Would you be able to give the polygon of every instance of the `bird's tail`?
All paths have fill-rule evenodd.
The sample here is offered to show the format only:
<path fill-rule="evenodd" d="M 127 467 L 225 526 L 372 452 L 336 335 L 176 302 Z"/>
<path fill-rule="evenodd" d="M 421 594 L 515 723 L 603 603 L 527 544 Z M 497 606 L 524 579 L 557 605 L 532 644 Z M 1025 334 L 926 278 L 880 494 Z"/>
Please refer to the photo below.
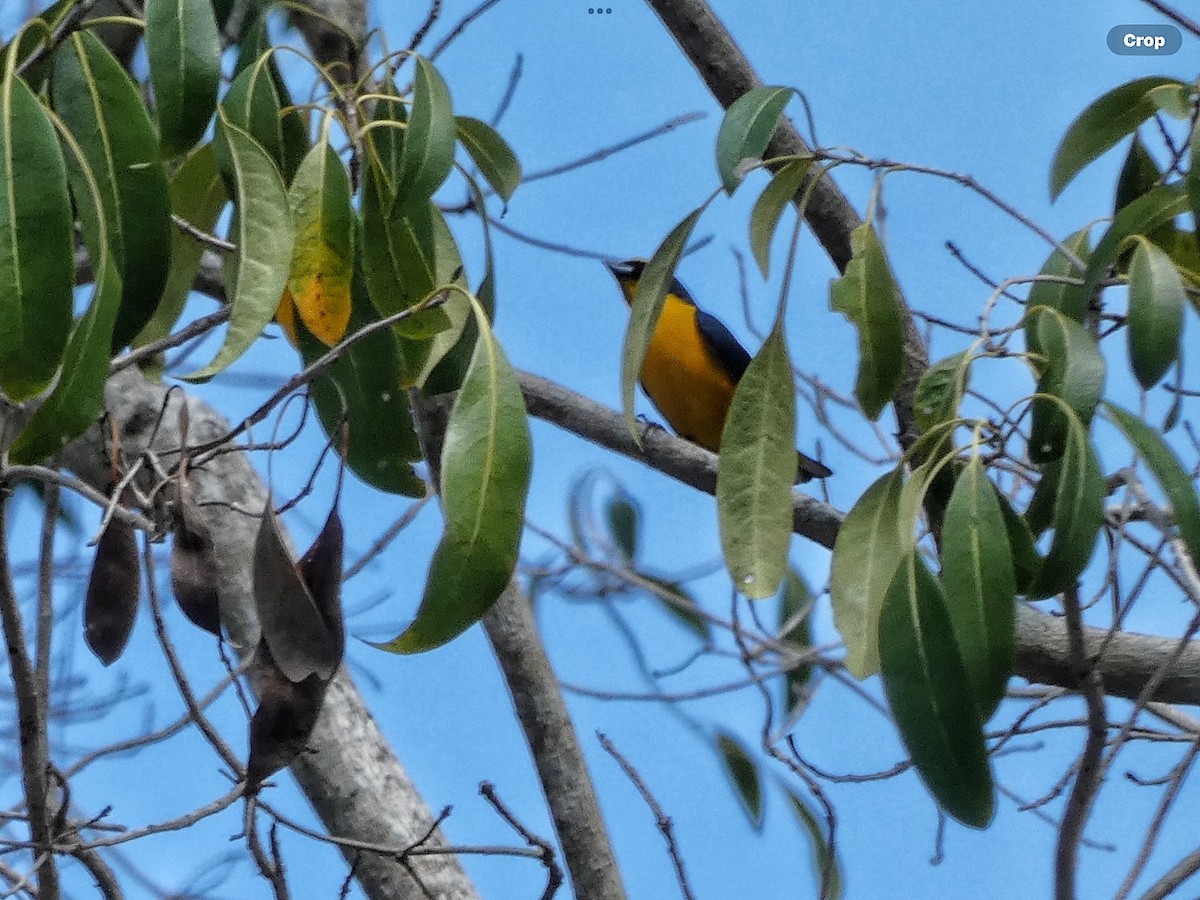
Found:
<path fill-rule="evenodd" d="M 814 478 L 821 479 L 830 477 L 833 473 L 826 465 L 798 451 L 798 466 L 797 483 L 808 482 Z"/>

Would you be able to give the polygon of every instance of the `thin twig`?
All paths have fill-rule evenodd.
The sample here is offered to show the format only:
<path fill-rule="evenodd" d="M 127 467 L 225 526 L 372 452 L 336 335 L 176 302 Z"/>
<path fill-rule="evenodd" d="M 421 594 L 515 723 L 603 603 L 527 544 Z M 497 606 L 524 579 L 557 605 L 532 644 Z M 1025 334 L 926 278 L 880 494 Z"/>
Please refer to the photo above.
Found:
<path fill-rule="evenodd" d="M 162 338 L 137 348 L 113 360 L 110 366 L 110 375 L 178 346 L 196 337 L 203 335 L 213 328 L 229 319 L 233 307 L 227 304 L 216 311 L 193 321 L 183 328 Z"/>
<path fill-rule="evenodd" d="M 156 637 L 164 654 L 177 690 L 183 700 L 189 715 L 207 741 L 236 776 L 239 781 L 245 778 L 245 770 L 239 758 L 223 739 L 215 727 L 209 722 L 195 696 L 174 647 L 167 633 L 157 586 L 153 553 L 150 541 L 146 537 L 143 549 L 143 564 L 146 576 L 146 585 Z"/>
<path fill-rule="evenodd" d="M 354 577 L 379 556 L 382 552 L 417 516 L 428 503 L 433 495 L 427 494 L 408 507 L 372 544 L 359 558 L 343 572 L 343 583 Z"/>
<path fill-rule="evenodd" d="M 1167 816 L 1178 797 L 1184 781 L 1200 751 L 1200 738 L 1192 742 L 1183 758 L 1174 766 L 1165 791 L 1153 818 L 1150 822 L 1138 853 L 1118 891 L 1114 896 L 1116 900 L 1123 900 L 1130 895 L 1137 880 L 1145 869 Z"/>
<path fill-rule="evenodd" d="M 442 0 L 433 0 L 426 18 L 414 33 L 408 44 L 408 51 L 415 51 L 424 40 L 440 16 L 442 8 Z"/>
<path fill-rule="evenodd" d="M 1069 796 L 1060 827 L 1055 857 L 1055 900 L 1074 900 L 1078 845 L 1097 793 L 1101 785 L 1101 760 L 1107 733 L 1107 720 L 1103 685 L 1093 663 L 1085 657 L 1082 618 L 1077 587 L 1073 586 L 1062 594 L 1071 656 L 1079 671 L 1080 688 L 1087 706 L 1088 726 L 1084 749 L 1079 759 L 1075 781 Z"/>
<path fill-rule="evenodd" d="M 530 173 L 522 178 L 522 184 L 551 177 L 579 169 L 603 160 L 625 150 L 668 133 L 682 126 L 705 118 L 706 114 L 702 112 L 691 112 L 674 117 L 651 129 L 573 160 Z"/>
<path fill-rule="evenodd" d="M 355 345 L 369 336 L 426 310 L 442 306 L 449 292 L 439 291 L 423 302 L 371 323 L 345 338 L 286 382 L 252 413 L 221 436 L 193 448 L 193 465 L 199 467 L 213 457 L 213 452 L 264 419 L 278 403 L 300 387 L 304 386 L 322 374 Z"/>
<path fill-rule="evenodd" d="M 669 856 L 674 867 L 681 891 L 686 900 L 694 900 L 695 896 L 689 884 L 683 862 L 675 836 L 673 822 L 663 809 L 638 772 L 620 752 L 605 734 L 597 732 L 598 739 L 602 747 L 618 764 L 634 786 L 654 815 L 656 824 L 666 843 Z"/>
<path fill-rule="evenodd" d="M 1146 4 L 1193 34 L 1200 37 L 1200 24 L 1190 19 L 1178 11 L 1171 7 L 1166 5 L 1162 0 L 1141 0 Z"/>
<path fill-rule="evenodd" d="M 505 91 L 491 118 L 492 127 L 498 127 L 513 99 L 518 85 L 523 74 L 523 54 L 517 52 Z"/>
<path fill-rule="evenodd" d="M 229 253 L 237 252 L 237 245 L 210 233 L 206 232 L 194 225 L 183 217 L 176 214 L 171 214 L 172 221 L 180 231 L 197 241 L 214 249 Z"/>
<path fill-rule="evenodd" d="M 53 839 L 48 801 L 47 767 L 48 757 L 45 728 L 47 703 L 38 695 L 36 674 L 27 649 L 25 633 L 19 602 L 15 594 L 8 551 L 7 508 L 12 491 L 0 485 L 0 620 L 3 630 L 18 719 L 21 768 L 29 824 L 30 838 L 36 860 L 39 897 L 58 898 L 60 889 L 57 867 L 52 853 Z"/>
<path fill-rule="evenodd" d="M 485 0 L 476 7 L 466 14 L 432 50 L 428 56 L 431 61 L 435 61 L 440 54 L 470 26 L 473 22 L 497 4 L 500 0 Z"/>
<path fill-rule="evenodd" d="M 540 859 L 547 871 L 547 884 L 542 896 L 542 900 L 550 900 L 563 882 L 563 873 L 557 862 L 554 848 L 552 844 L 528 830 L 513 814 L 500 799 L 491 783 L 486 781 L 480 784 L 479 792 L 504 820 L 531 846 L 540 850 Z"/>
<path fill-rule="evenodd" d="M 70 32 L 76 29 L 79 24 L 100 0 L 79 0 L 76 4 L 67 14 L 44 42 L 37 47 L 21 64 L 16 67 L 16 75 L 24 76 L 50 56 L 53 51 Z"/>
<path fill-rule="evenodd" d="M 50 662 L 54 621 L 53 584 L 55 574 L 54 541 L 61 509 L 59 487 L 51 484 L 45 487 L 43 498 L 44 508 L 39 553 L 38 598 L 38 613 L 36 629 L 35 686 L 38 695 L 48 707 L 50 695 Z"/>

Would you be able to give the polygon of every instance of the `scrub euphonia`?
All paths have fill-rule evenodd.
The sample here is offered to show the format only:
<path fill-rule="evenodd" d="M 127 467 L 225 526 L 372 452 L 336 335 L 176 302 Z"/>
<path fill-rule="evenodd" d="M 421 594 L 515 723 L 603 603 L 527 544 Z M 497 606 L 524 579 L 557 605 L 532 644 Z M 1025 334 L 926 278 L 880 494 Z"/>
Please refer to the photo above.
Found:
<path fill-rule="evenodd" d="M 673 279 L 648 347 L 641 372 L 641 384 L 654 405 L 678 435 L 713 452 L 718 452 L 723 428 L 736 386 L 752 358 L 727 328 L 715 317 L 699 309 L 690 295 L 677 279 Z M 621 263 L 605 263 L 617 280 L 627 302 L 632 303 L 645 267 L 644 260 L 627 260 Z M 798 451 L 799 466 L 798 481 L 829 477 L 833 471 L 816 460 Z"/>

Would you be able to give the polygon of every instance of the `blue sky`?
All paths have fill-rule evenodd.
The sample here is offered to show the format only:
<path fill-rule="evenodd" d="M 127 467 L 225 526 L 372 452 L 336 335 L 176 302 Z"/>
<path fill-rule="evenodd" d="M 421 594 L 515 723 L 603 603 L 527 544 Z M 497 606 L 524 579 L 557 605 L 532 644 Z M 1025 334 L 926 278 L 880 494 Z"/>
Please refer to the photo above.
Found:
<path fill-rule="evenodd" d="M 1047 194 L 1048 163 L 1067 124 L 1094 96 L 1136 76 L 1160 72 L 1188 79 L 1196 41 L 1168 60 L 1114 56 L 1104 40 L 1113 24 L 1160 20 L 1134 2 L 952 4 L 929 2 L 713 2 L 765 82 L 798 87 L 811 103 L 821 142 L 876 156 L 968 173 L 1060 237 L 1110 212 L 1119 152 L 1088 169 L 1052 207 Z M 644 256 L 718 184 L 712 150 L 721 111 L 652 12 L 631 0 L 607 0 L 611 15 L 589 14 L 587 0 L 502 0 L 438 60 L 459 112 L 490 119 L 518 52 L 525 73 L 501 128 L 529 172 L 563 163 L 693 111 L 706 118 L 588 167 L 520 188 L 503 222 L 516 230 L 606 256 Z M 674 877 L 651 814 L 594 737 L 601 730 L 615 740 L 674 819 L 689 875 L 700 898 L 812 896 L 809 850 L 779 791 L 769 788 L 764 832 L 750 829 L 708 743 L 663 705 L 570 697 L 632 899 L 675 897 Z M 392 657 L 352 640 L 347 657 L 377 716 L 431 806 L 455 805 L 446 830 L 453 843 L 518 842 L 477 795 L 486 778 L 529 827 L 551 834 L 536 780 L 485 639 L 477 627 L 449 646 L 418 658 Z M 931 866 L 937 819 L 923 788 L 909 775 L 887 781 L 833 786 L 849 897 L 1043 896 L 1051 884 L 1055 830 L 1006 800 L 986 833 L 949 825 L 943 862 Z M 616 407 L 625 309 L 610 275 L 593 259 L 553 253 L 498 235 L 498 333 L 511 362 Z M 899 173 L 886 179 L 884 235 L 898 279 L 913 305 L 969 324 L 989 292 L 949 256 L 943 243 L 953 239 L 973 262 L 994 277 L 1035 273 L 1049 251 L 1041 240 L 962 187 L 925 176 Z M 643 512 L 643 565 L 662 574 L 691 571 L 720 560 L 713 500 L 536 421 L 534 483 L 528 513 L 533 523 L 566 534 L 568 491 L 585 470 L 601 466 L 639 499 Z M 757 175 L 734 196 L 714 203 L 697 231 L 713 241 L 683 262 L 680 275 L 702 306 L 721 317 L 751 349 L 773 315 L 784 243 L 777 243 L 770 282 L 748 272 L 751 324 L 742 315 L 733 247 L 747 254 L 746 220 L 766 176 Z M 224 789 L 212 757 L 195 737 L 182 737 L 162 753 L 115 761 L 78 787 L 80 801 L 100 807 L 119 791 L 116 817 L 139 823 L 198 804 Z M 537 609 L 553 661 L 564 681 L 615 691 L 644 689 L 624 640 L 597 605 L 546 596 Z M 429 508 L 388 554 L 345 587 L 350 634 L 373 640 L 400 632 L 414 611 L 439 522 Z M 845 320 L 827 310 L 831 265 L 810 238 L 804 239 L 792 288 L 788 339 L 796 361 L 846 394 L 853 390 L 855 335 Z M 803 751 L 816 764 L 846 773 L 885 770 L 903 757 L 894 735 L 844 689 L 828 682 L 795 731 Z M 1128 822 L 1143 822 L 1149 798 L 1124 788 L 1102 800 L 1087 836 L 1119 845 L 1117 853 L 1083 849 L 1081 896 L 1111 894 L 1137 844 Z M 233 419 L 259 403 L 264 391 L 243 379 L 273 385 L 295 370 L 290 347 L 268 341 L 204 392 Z M 235 815 L 209 823 L 195 836 L 155 838 L 141 858 L 165 886 L 178 887 L 241 826 Z M 1048 791 L 1083 739 L 1074 734 L 997 762 L 1000 780 L 1028 800 Z M 655 666 L 669 668 L 696 650 L 695 641 L 651 603 L 621 606 Z M 828 485 L 830 502 L 846 510 L 880 470 L 842 455 L 801 404 L 800 445 L 810 452 L 819 442 L 838 475 Z M 701 729 L 728 728 L 754 746 L 763 711 L 757 692 L 745 691 L 685 706 Z M 338 856 L 285 836 L 298 897 L 334 897 L 345 872 Z M 351 484 L 347 494 L 349 559 L 365 549 L 406 504 Z M 543 874 L 530 862 L 467 858 L 466 865 L 487 898 L 537 897 Z M 82 653 L 76 667 L 99 687 L 122 677 L 155 683 L 157 659 L 148 622 L 142 621 L 131 654 L 107 673 Z M 69 727 L 68 743 L 96 744 L 141 727 L 143 709 L 132 706 L 101 721 Z M 375 3 L 371 14 L 394 46 L 404 45 L 424 14 L 420 4 Z M 208 642 L 175 616 L 175 631 L 203 685 L 220 676 Z M 291 467 L 275 462 L 276 493 L 295 492 L 320 449 L 320 436 L 310 434 Z M 323 521 L 332 478 L 323 478 L 323 490 L 287 519 L 302 546 Z M 817 591 L 828 581 L 828 553 L 797 539 L 791 557 Z M 711 611 L 729 610 L 729 579 L 713 566 L 692 592 Z M 835 177 L 862 210 L 873 176 L 844 166 Z M 731 667 L 705 664 L 668 683 L 681 689 L 730 677 Z M 477 222 L 452 220 L 473 272 L 480 260 Z M 278 803 L 308 816 L 303 798 L 282 778 Z M 472 5 L 448 0 L 434 41 Z M 1192 846 L 1182 828 L 1168 827 L 1163 843 L 1178 855 Z M 819 641 L 835 641 L 824 600 L 817 615 Z M 227 731 L 240 746 L 240 710 L 224 706 Z M 1137 758 L 1151 776 L 1171 763 L 1164 753 Z M 246 897 L 248 868 L 217 895 Z M 546 558 L 546 544 L 530 537 L 523 548 L 530 563 Z M 158 722 L 178 708 L 166 693 L 154 701 Z M 197 759 L 195 773 L 182 780 L 171 757 Z M 847 419 L 849 432 L 870 444 L 871 431 Z M 1144 627 L 1169 628 L 1171 608 Z M 935 358 L 961 348 L 937 339 Z M 452 186 L 440 198 L 455 203 L 462 191 Z M 895 429 L 889 410 L 880 421 L 885 434 Z M 1128 379 L 1118 359 L 1113 378 Z M 1156 856 L 1160 870 L 1176 857 Z"/>

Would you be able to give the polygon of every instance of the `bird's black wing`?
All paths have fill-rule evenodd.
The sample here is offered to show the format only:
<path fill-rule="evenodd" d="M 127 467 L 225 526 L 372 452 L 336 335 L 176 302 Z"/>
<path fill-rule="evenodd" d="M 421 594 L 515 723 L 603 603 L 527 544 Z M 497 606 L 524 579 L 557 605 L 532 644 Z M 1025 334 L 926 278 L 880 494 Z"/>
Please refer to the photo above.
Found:
<path fill-rule="evenodd" d="M 722 322 L 715 317 L 697 308 L 696 317 L 697 325 L 706 345 L 713 355 L 735 382 L 740 380 L 751 360 L 751 356 Z"/>

